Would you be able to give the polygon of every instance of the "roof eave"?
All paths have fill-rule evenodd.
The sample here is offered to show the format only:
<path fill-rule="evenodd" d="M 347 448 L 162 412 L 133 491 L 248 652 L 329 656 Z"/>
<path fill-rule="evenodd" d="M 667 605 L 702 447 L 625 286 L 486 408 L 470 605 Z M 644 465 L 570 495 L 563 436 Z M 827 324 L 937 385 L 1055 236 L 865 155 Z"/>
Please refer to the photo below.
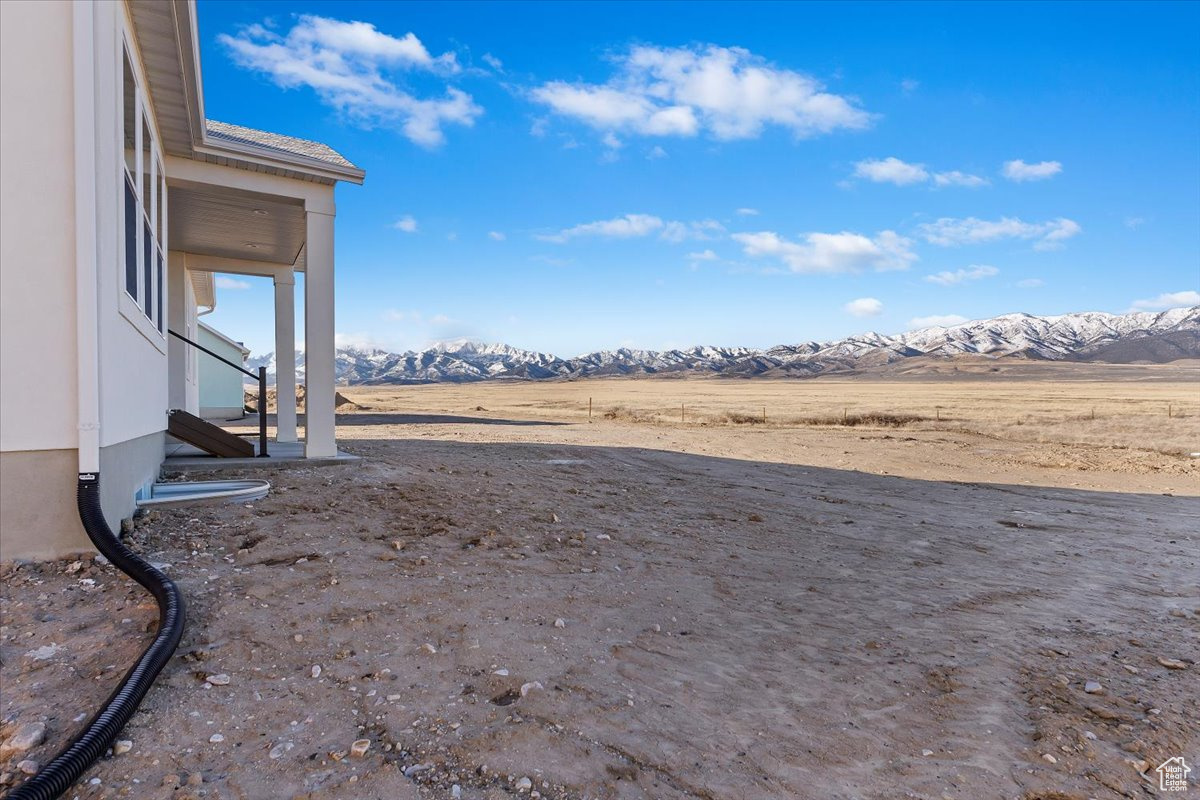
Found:
<path fill-rule="evenodd" d="M 212 272 L 189 272 L 197 307 L 203 306 L 209 310 L 204 313 L 211 313 L 216 307 L 215 281 Z"/>
<path fill-rule="evenodd" d="M 233 347 L 237 348 L 245 357 L 249 356 L 251 351 L 244 343 L 234 340 L 229 336 L 223 332 L 202 321 L 198 320 L 198 326 Z"/>
<path fill-rule="evenodd" d="M 176 36 L 179 47 L 180 63 L 186 100 L 186 111 L 193 142 L 201 141 L 205 133 L 205 116 L 200 66 L 200 51 L 197 18 L 197 10 L 195 0 L 172 0 L 171 5 L 176 27 Z"/>
<path fill-rule="evenodd" d="M 296 155 L 292 156 L 282 156 L 276 151 L 247 144 L 240 144 L 224 141 L 217 142 L 205 134 L 199 142 L 192 144 L 196 153 L 212 156 L 220 156 L 279 169 L 286 169 L 325 179 L 345 181 L 361 185 L 365 178 L 365 171 L 356 167 L 345 167 L 319 160 Z"/>
<path fill-rule="evenodd" d="M 251 145 L 243 145 L 222 141 L 218 143 L 208 136 L 200 80 L 199 47 L 196 0 L 171 0 L 176 27 L 193 150 L 197 153 L 224 157 L 280 169 L 285 169 L 328 180 L 345 181 L 361 185 L 365 178 L 365 171 L 356 167 L 346 167 L 300 156 L 282 156 L 276 152 Z"/>

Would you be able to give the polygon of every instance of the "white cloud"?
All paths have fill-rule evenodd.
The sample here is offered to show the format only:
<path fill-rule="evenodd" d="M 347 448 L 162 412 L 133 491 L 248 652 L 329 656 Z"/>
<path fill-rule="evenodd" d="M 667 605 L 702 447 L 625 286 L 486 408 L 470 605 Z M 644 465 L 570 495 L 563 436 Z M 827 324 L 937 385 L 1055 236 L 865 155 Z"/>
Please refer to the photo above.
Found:
<path fill-rule="evenodd" d="M 252 288 L 250 283 L 221 275 L 217 275 L 214 280 L 214 284 L 216 289 L 237 290 L 247 290 Z"/>
<path fill-rule="evenodd" d="M 987 265 L 972 265 L 953 271 L 943 271 L 925 276 L 925 281 L 945 286 L 953 285 L 994 276 L 1000 272 L 997 268 Z"/>
<path fill-rule="evenodd" d="M 399 309 L 393 308 L 381 311 L 380 316 L 386 323 L 371 332 L 336 333 L 335 340 L 338 347 L 376 348 L 398 353 L 413 349 L 422 349 L 437 341 L 464 337 L 473 338 L 479 335 L 470 325 L 444 314 L 414 309 Z"/>
<path fill-rule="evenodd" d="M 914 79 L 905 79 L 900 82 L 900 86 L 904 94 L 911 94 L 919 88 L 920 82 Z"/>
<path fill-rule="evenodd" d="M 1018 288 L 1037 288 L 1044 285 L 1044 280 L 1037 278 L 1020 279 L 1016 284 Z"/>
<path fill-rule="evenodd" d="M 286 89 L 306 86 L 314 90 L 322 101 L 365 127 L 395 126 L 414 143 L 435 148 L 444 141 L 443 125 L 453 124 L 471 126 L 483 111 L 467 93 L 451 86 L 443 86 L 444 95 L 434 98 L 416 98 L 404 85 L 403 74 L 417 71 L 445 77 L 461 71 L 454 52 L 433 56 L 412 32 L 396 38 L 365 22 L 337 20 L 313 15 L 300 15 L 292 29 L 282 36 L 260 25 L 243 26 L 235 35 L 219 34 L 217 38 L 238 65 L 267 75 L 276 85 Z"/>
<path fill-rule="evenodd" d="M 690 253 L 688 255 L 688 259 L 694 261 L 714 261 L 719 259 L 719 257 L 712 249 L 706 249 L 702 251 Z"/>
<path fill-rule="evenodd" d="M 883 303 L 875 298 L 866 297 L 856 299 L 845 304 L 843 308 L 846 312 L 856 317 L 877 316 L 883 312 Z"/>
<path fill-rule="evenodd" d="M 924 182 L 928 180 L 930 176 L 922 164 L 908 163 L 894 157 L 890 157 L 883 159 L 869 159 L 857 162 L 855 166 L 854 177 L 864 178 L 873 182 L 882 183 L 886 182 L 901 186 Z"/>
<path fill-rule="evenodd" d="M 942 246 L 956 246 L 968 244 L 976 244 L 1011 238 L 1034 241 L 1034 249 L 1043 250 L 1056 249 L 1062 246 L 1062 242 L 1080 233 L 1083 229 L 1071 219 L 1061 218 L 1040 223 L 1029 223 L 1016 218 L 1002 218 L 996 221 L 988 221 L 970 217 L 966 218 L 941 218 L 934 222 L 922 224 L 919 229 L 925 241 Z"/>
<path fill-rule="evenodd" d="M 866 159 L 856 163 L 853 176 L 878 183 L 890 183 L 901 186 L 932 182 L 938 187 L 956 186 L 974 188 L 987 185 L 988 181 L 982 177 L 956 170 L 936 173 L 930 173 L 924 164 L 906 162 L 895 157 L 889 157 L 882 159 Z"/>
<path fill-rule="evenodd" d="M 661 236 L 663 240 L 674 243 L 678 243 L 689 240 L 707 241 L 721 236 L 725 231 L 725 227 L 713 219 L 688 222 L 670 221 L 665 223 Z"/>
<path fill-rule="evenodd" d="M 1142 217 L 1131 216 L 1132 217 L 1125 217 L 1124 224 L 1128 229 L 1137 229 L 1147 221 Z"/>
<path fill-rule="evenodd" d="M 506 236 L 503 232 L 495 231 L 491 231 L 487 234 L 489 238 L 494 241 L 506 241 Z"/>
<path fill-rule="evenodd" d="M 1003 176 L 1011 181 L 1020 182 L 1043 180 L 1051 177 L 1061 172 L 1063 166 L 1057 161 L 1046 161 L 1035 163 L 1027 163 L 1022 160 L 1018 159 L 1005 162 L 1002 169 Z"/>
<path fill-rule="evenodd" d="M 643 237 L 656 234 L 665 241 L 677 243 L 689 240 L 710 240 L 724 233 L 724 227 L 714 219 L 688 222 L 666 221 L 654 215 L 638 214 L 627 214 L 621 217 L 581 224 L 561 230 L 557 233 L 536 235 L 536 239 L 549 242 L 562 243 L 578 237 L 594 237 L 624 239 Z"/>
<path fill-rule="evenodd" d="M 746 50 L 708 45 L 678 48 L 637 46 L 615 60 L 617 73 L 605 84 L 549 82 L 531 91 L 532 98 L 558 113 L 604 131 L 617 131 L 652 136 L 693 136 L 703 132 L 719 140 L 756 139 L 767 126 L 781 126 L 801 138 L 843 129 L 862 129 L 872 118 L 849 98 L 826 92 L 818 81 L 800 73 L 775 67 Z"/>
<path fill-rule="evenodd" d="M 956 170 L 933 174 L 934 184 L 940 187 L 949 186 L 957 186 L 969 188 L 976 188 L 990 184 L 988 180 L 980 176 L 966 173 Z"/>
<path fill-rule="evenodd" d="M 758 209 L 746 207 L 736 209 L 736 214 L 743 216 L 756 216 L 760 213 Z"/>
<path fill-rule="evenodd" d="M 622 141 L 610 131 L 605 134 L 602 141 L 605 146 L 611 150 L 619 150 L 623 145 Z"/>
<path fill-rule="evenodd" d="M 655 160 L 668 157 L 667 151 L 659 145 L 656 145 L 649 150 L 646 157 L 650 160 Z"/>
<path fill-rule="evenodd" d="M 1181 307 L 1200 306 L 1200 292 L 1191 290 L 1169 293 L 1164 293 L 1154 298 L 1138 300 L 1134 301 L 1131 307 L 1132 311 L 1161 311 Z"/>
<path fill-rule="evenodd" d="M 503 72 L 503 64 L 501 60 L 490 53 L 483 53 L 482 60 L 491 67 L 498 72 Z"/>
<path fill-rule="evenodd" d="M 382 349 L 389 349 L 387 345 L 375 336 L 364 332 L 350 333 L 340 333 L 335 333 L 335 347 L 339 349 L 346 348 L 363 350 Z"/>
<path fill-rule="evenodd" d="M 663 219 L 652 215 L 638 214 L 628 214 L 622 217 L 581 224 L 562 230 L 555 234 L 537 235 L 537 239 L 550 242 L 563 243 L 573 238 L 592 236 L 608 238 L 635 238 L 649 235 L 663 228 Z"/>
<path fill-rule="evenodd" d="M 415 233 L 418 229 L 418 223 L 412 215 L 405 215 L 392 224 L 392 228 L 408 233 Z"/>
<path fill-rule="evenodd" d="M 746 255 L 775 257 L 784 263 L 791 271 L 799 273 L 830 273 L 853 272 L 868 268 L 878 271 L 905 269 L 918 258 L 911 250 L 911 241 L 887 229 L 873 238 L 853 232 L 804 234 L 801 241 L 788 240 L 771 231 L 732 234 L 732 238 L 742 244 Z"/>
<path fill-rule="evenodd" d="M 911 329 L 917 329 L 931 327 L 950 327 L 961 324 L 968 321 L 968 318 L 954 314 L 949 314 L 945 315 L 934 315 L 922 317 L 917 317 L 910 320 L 909 324 Z"/>

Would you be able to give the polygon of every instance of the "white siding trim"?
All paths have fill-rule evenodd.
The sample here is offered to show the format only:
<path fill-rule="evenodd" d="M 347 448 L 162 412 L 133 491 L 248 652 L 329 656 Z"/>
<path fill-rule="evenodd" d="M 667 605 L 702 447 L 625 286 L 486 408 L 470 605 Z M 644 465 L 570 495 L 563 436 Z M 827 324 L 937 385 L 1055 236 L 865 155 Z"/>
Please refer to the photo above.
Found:
<path fill-rule="evenodd" d="M 95 23 L 93 6 L 89 3 L 77 3 L 72 7 L 73 47 L 75 265 L 76 269 L 76 322 L 78 401 L 78 468 L 80 473 L 98 471 L 100 466 L 100 417 L 98 293 L 96 192 L 97 186 L 96 92 Z"/>

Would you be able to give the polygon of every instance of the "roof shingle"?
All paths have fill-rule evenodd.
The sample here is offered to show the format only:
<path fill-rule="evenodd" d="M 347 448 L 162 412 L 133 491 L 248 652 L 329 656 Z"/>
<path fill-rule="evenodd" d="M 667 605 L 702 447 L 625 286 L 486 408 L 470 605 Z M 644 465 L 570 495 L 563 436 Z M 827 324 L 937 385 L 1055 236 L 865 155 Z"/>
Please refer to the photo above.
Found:
<path fill-rule="evenodd" d="M 354 164 L 325 144 L 313 141 L 206 119 L 207 134 L 214 139 L 273 150 L 285 155 L 296 155 L 337 166 L 358 169 Z"/>

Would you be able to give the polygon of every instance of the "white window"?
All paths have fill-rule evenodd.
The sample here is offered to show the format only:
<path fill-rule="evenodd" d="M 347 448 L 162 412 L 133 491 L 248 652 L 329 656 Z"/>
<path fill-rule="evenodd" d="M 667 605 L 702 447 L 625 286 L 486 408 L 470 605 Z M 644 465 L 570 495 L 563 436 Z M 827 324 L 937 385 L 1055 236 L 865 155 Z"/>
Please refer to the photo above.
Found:
<path fill-rule="evenodd" d="M 122 216 L 123 222 L 124 289 L 140 311 L 162 335 L 165 331 L 165 290 L 164 255 L 166 248 L 166 184 L 160 149 L 148 120 L 148 107 L 145 91 L 138 83 L 127 48 L 123 50 L 123 99 L 122 134 L 124 151 Z"/>

